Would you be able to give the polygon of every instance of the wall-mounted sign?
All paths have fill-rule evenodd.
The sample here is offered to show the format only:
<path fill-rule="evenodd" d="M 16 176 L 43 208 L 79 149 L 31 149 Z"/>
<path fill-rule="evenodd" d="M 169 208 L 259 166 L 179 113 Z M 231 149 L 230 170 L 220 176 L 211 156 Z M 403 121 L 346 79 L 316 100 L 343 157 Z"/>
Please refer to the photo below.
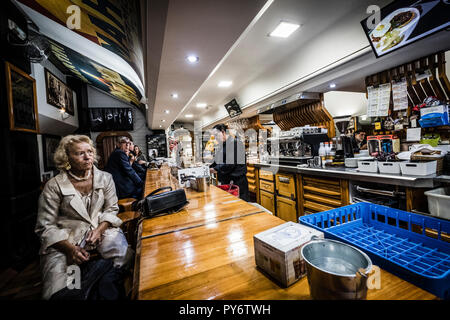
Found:
<path fill-rule="evenodd" d="M 235 99 L 233 99 L 233 100 L 226 104 L 225 107 L 231 118 L 235 117 L 243 113 L 240 107 Z"/>

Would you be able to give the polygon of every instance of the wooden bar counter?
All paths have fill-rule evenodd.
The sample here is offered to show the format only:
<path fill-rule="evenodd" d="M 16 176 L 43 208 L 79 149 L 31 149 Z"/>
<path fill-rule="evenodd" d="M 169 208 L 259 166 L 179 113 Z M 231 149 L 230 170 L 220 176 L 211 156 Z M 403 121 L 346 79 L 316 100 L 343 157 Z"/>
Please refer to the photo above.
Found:
<path fill-rule="evenodd" d="M 211 185 L 208 191 L 202 193 L 190 190 L 185 190 L 190 203 L 180 212 L 143 221 L 139 228 L 133 294 L 134 298 L 145 300 L 153 299 L 170 300 L 175 299 L 198 300 L 220 299 L 279 300 L 291 299 L 296 300 L 310 299 L 309 288 L 306 276 L 288 288 L 281 287 L 256 268 L 254 257 L 253 235 L 286 222 L 270 214 Z M 381 269 L 381 289 L 368 290 L 367 300 L 380 300 L 437 299 L 433 295 Z M 169 168 L 163 168 L 159 170 L 148 171 L 145 192 L 147 194 L 160 187 L 170 185 L 175 189 L 178 185 L 176 179 L 171 177 Z"/>

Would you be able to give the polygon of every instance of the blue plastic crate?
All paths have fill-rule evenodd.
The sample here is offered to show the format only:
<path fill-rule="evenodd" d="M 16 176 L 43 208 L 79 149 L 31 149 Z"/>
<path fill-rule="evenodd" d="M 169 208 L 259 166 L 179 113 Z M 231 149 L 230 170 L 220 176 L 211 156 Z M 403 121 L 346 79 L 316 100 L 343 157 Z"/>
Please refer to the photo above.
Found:
<path fill-rule="evenodd" d="M 450 235 L 450 221 L 407 212 L 379 205 L 367 203 L 358 203 L 352 205 L 300 217 L 299 221 L 303 224 L 324 232 L 326 238 L 342 241 L 357 247 L 367 253 L 375 264 L 405 280 L 444 299 L 450 299 L 450 243 L 443 240 L 441 236 Z"/>

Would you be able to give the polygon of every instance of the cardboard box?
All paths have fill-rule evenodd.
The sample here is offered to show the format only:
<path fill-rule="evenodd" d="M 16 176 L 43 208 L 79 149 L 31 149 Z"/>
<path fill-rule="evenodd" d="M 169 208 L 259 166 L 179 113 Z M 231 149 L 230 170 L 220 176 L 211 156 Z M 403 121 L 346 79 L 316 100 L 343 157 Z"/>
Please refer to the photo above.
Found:
<path fill-rule="evenodd" d="M 287 287 L 294 283 L 306 275 L 306 265 L 301 256 L 301 250 L 302 246 L 311 240 L 315 236 L 319 239 L 323 239 L 325 234 L 312 228 L 293 222 L 288 222 L 255 235 L 254 236 L 255 261 L 257 266 L 263 271 L 283 286 Z"/>

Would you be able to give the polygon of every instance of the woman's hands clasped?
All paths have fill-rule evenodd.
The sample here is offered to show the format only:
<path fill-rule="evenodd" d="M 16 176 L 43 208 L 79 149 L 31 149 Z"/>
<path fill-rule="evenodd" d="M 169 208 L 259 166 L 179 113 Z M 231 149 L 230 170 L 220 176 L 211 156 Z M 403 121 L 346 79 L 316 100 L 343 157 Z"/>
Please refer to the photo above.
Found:
<path fill-rule="evenodd" d="M 92 230 L 87 234 L 86 241 L 86 245 L 92 248 L 96 247 L 101 243 L 103 234 L 110 226 L 110 222 L 102 222 L 98 227 Z"/>
<path fill-rule="evenodd" d="M 68 265 L 76 264 L 79 265 L 85 262 L 89 261 L 90 255 L 86 250 L 78 246 L 72 246 L 71 250 L 66 254 L 68 261 Z"/>

